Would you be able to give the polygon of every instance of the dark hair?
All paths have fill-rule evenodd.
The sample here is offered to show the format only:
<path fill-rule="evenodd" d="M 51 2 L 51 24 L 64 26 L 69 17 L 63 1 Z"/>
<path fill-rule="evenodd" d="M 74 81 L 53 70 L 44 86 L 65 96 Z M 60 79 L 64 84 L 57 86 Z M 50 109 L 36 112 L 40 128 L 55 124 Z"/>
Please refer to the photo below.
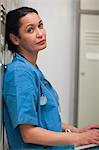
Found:
<path fill-rule="evenodd" d="M 5 40 L 8 45 L 8 49 L 12 52 L 16 52 L 16 48 L 17 46 L 13 44 L 9 37 L 9 34 L 12 33 L 17 36 L 19 35 L 20 21 L 21 18 L 29 13 L 35 12 L 34 13 L 38 14 L 37 10 L 34 9 L 29 7 L 21 7 L 19 8 L 18 8 L 14 10 L 8 12 L 6 16 L 6 31 Z"/>

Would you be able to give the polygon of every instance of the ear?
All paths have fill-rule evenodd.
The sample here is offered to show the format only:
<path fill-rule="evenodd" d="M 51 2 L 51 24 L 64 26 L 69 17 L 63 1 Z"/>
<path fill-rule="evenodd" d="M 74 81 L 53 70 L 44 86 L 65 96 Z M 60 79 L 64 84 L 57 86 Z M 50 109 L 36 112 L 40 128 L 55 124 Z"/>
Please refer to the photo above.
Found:
<path fill-rule="evenodd" d="M 10 33 L 9 37 L 13 44 L 18 45 L 19 45 L 19 38 L 12 33 Z"/>

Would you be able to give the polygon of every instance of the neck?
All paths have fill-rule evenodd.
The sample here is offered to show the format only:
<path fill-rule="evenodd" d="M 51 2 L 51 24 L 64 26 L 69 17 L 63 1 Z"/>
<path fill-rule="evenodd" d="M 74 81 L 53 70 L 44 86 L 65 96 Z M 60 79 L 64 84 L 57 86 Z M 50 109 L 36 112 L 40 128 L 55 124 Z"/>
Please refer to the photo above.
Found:
<path fill-rule="evenodd" d="M 31 64 L 36 65 L 36 64 L 38 53 L 27 53 L 29 52 L 22 53 L 22 51 L 18 53 L 22 56 L 31 63 Z"/>

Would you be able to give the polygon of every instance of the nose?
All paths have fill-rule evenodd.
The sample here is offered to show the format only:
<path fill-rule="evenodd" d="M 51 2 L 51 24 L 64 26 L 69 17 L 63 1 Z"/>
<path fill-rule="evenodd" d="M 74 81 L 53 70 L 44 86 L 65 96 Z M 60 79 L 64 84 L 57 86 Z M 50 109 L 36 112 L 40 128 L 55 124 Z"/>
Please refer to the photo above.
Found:
<path fill-rule="evenodd" d="M 37 37 L 42 37 L 43 33 L 41 30 L 42 29 L 37 28 Z"/>

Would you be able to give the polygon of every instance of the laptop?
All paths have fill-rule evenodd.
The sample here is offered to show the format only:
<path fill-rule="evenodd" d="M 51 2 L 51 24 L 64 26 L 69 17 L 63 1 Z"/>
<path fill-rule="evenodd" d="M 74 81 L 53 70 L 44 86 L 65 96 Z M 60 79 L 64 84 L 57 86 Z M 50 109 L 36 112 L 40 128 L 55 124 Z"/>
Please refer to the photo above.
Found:
<path fill-rule="evenodd" d="M 81 150 L 94 147 L 99 146 L 99 145 L 95 144 L 89 144 L 87 145 L 79 146 L 75 146 L 75 150 Z"/>

